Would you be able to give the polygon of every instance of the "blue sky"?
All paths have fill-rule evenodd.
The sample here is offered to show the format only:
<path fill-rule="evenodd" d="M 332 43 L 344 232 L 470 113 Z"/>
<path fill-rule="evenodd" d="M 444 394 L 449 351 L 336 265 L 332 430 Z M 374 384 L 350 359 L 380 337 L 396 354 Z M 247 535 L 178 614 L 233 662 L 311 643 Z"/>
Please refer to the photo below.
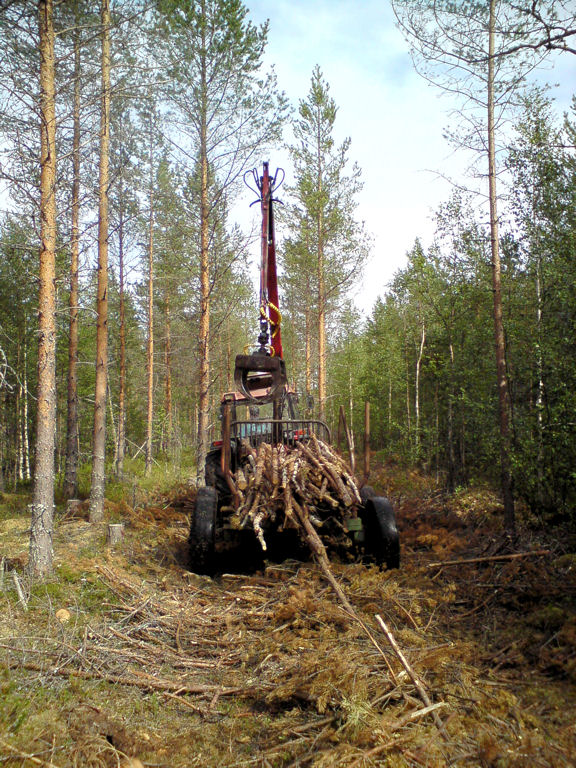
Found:
<path fill-rule="evenodd" d="M 395 26 L 393 12 L 387 0 L 245 0 L 253 22 L 270 21 L 267 63 L 275 66 L 280 86 L 294 105 L 308 93 L 313 65 L 319 64 L 339 109 L 335 129 L 336 140 L 351 137 L 350 159 L 358 162 L 363 172 L 364 188 L 359 198 L 358 214 L 374 237 L 373 255 L 357 291 L 356 302 L 368 312 L 378 295 L 382 295 L 394 272 L 405 263 L 405 254 L 418 236 L 428 243 L 433 235 L 432 212 L 450 195 L 450 185 L 435 172 L 461 179 L 467 163 L 461 152 L 456 154 L 442 137 L 443 130 L 450 122 L 449 113 L 456 105 L 414 71 L 405 40 Z M 564 54 L 555 70 L 543 73 L 542 78 L 562 83 L 557 93 L 561 110 L 567 108 L 576 78 L 576 56 Z M 291 170 L 287 156 L 270 157 L 271 166 L 284 165 L 290 183 Z"/>

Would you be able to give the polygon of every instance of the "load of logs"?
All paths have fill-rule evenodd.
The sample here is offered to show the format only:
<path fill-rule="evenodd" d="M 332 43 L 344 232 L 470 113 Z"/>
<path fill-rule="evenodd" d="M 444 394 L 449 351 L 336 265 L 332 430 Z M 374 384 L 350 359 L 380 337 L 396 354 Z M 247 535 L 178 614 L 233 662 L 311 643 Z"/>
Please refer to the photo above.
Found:
<path fill-rule="evenodd" d="M 311 435 L 309 441 L 295 441 L 290 445 L 261 443 L 257 448 L 243 440 L 243 452 L 246 458 L 232 477 L 237 494 L 236 503 L 237 507 L 231 521 L 234 527 L 243 528 L 250 524 L 263 549 L 267 549 L 265 530 L 273 526 L 275 530 L 296 528 L 304 541 L 309 541 L 310 523 L 316 529 L 322 529 L 323 537 L 329 536 L 333 544 L 349 546 L 345 519 L 356 517 L 361 498 L 350 469 L 341 457 L 328 445 Z"/>

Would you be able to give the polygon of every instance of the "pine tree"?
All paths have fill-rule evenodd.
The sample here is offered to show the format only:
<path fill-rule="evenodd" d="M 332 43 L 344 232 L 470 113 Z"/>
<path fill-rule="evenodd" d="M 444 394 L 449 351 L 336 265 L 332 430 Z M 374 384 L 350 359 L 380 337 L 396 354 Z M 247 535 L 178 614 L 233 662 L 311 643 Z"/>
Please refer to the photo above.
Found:
<path fill-rule="evenodd" d="M 41 167 L 40 186 L 41 244 L 39 278 L 39 335 L 36 452 L 34 475 L 34 497 L 32 505 L 29 569 L 32 575 L 43 577 L 52 571 L 52 539 L 54 504 L 54 455 L 56 424 L 56 333 L 55 310 L 56 194 L 56 134 L 53 0 L 39 0 L 40 102 Z"/>
<path fill-rule="evenodd" d="M 314 274 L 310 276 L 316 305 L 319 418 L 324 418 L 326 410 L 327 324 L 346 291 L 360 278 L 362 267 L 367 257 L 369 242 L 362 225 L 355 220 L 356 196 L 361 189 L 360 170 L 355 163 L 348 173 L 350 139 L 346 139 L 339 147 L 335 145 L 333 134 L 337 108 L 319 66 L 312 72 L 311 85 L 307 98 L 300 101 L 297 120 L 294 125 L 295 144 L 290 147 L 297 181 L 292 190 L 295 202 L 291 217 L 298 222 L 298 229 L 291 238 L 299 244 L 296 249 L 289 250 L 284 270 L 289 274 L 297 271 L 297 262 L 304 252 L 306 260 L 313 254 Z M 290 262 L 291 252 L 294 257 Z"/>
<path fill-rule="evenodd" d="M 278 96 L 274 74 L 262 78 L 259 72 L 267 38 L 267 25 L 257 28 L 248 20 L 246 7 L 238 0 L 159 0 L 158 5 L 165 16 L 165 27 L 169 35 L 167 50 L 167 69 L 174 82 L 169 95 L 177 114 L 181 156 L 198 179 L 199 255 L 200 310 L 198 320 L 198 376 L 197 482 L 203 483 L 205 458 L 208 450 L 210 415 L 211 378 L 210 369 L 211 319 L 211 300 L 213 288 L 212 230 L 211 225 L 225 201 L 226 192 L 231 193 L 244 171 L 254 163 L 257 153 L 278 137 L 285 113 L 284 99 Z"/>

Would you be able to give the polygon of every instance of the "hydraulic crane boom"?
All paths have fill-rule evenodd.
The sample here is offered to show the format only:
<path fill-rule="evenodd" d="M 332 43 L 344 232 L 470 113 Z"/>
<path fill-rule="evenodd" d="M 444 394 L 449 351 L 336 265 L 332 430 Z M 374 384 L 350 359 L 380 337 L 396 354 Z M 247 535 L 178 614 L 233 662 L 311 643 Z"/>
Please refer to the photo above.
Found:
<path fill-rule="evenodd" d="M 258 347 L 250 354 L 236 355 L 234 378 L 237 389 L 251 401 L 259 403 L 273 402 L 285 391 L 287 380 L 281 340 L 281 316 L 279 305 L 273 207 L 273 193 L 282 183 L 284 176 L 282 169 L 278 169 L 273 177 L 270 176 L 268 162 L 264 162 L 262 176 L 258 177 L 256 170 L 247 173 L 245 177 L 251 174 L 256 187 L 248 186 L 258 194 L 262 215 L 259 319 Z M 279 171 L 283 175 L 278 182 Z"/>
<path fill-rule="evenodd" d="M 281 318 L 279 307 L 278 286 L 276 264 L 275 239 L 272 190 L 275 184 L 276 175 L 271 181 L 269 174 L 268 162 L 265 162 L 261 179 L 261 206 L 262 212 L 261 257 L 261 275 L 260 300 L 261 316 L 269 319 L 271 343 L 274 356 L 283 359 L 280 324 Z"/>

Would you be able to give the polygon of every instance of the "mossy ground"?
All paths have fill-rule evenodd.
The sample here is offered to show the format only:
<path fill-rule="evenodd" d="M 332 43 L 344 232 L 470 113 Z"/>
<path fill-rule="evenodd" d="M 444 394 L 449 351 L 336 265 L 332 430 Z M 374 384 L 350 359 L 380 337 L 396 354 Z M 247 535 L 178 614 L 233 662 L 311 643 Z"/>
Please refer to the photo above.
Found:
<path fill-rule="evenodd" d="M 315 565 L 290 561 L 249 576 L 232 575 L 213 580 L 190 573 L 186 567 L 186 534 L 193 493 L 185 485 L 170 493 L 139 492 L 135 510 L 133 487 L 107 504 L 107 518 L 126 523 L 125 541 L 118 551 L 107 549 L 103 526 L 93 527 L 82 517 L 59 517 L 55 533 L 55 575 L 44 584 L 28 585 L 25 573 L 29 522 L 24 495 L 4 495 L 0 507 L 0 557 L 6 557 L 0 599 L 0 759 L 4 765 L 107 766 L 147 764 L 174 768 L 328 766 L 484 766 L 491 768 L 574 765 L 575 761 L 576 558 L 570 534 L 533 529 L 528 516 L 521 526 L 520 550 L 548 548 L 550 555 L 449 566 L 437 565 L 448 560 L 506 554 L 497 496 L 488 488 L 463 490 L 447 498 L 428 476 L 391 467 L 378 467 L 370 484 L 395 499 L 403 549 L 402 570 L 388 572 L 355 564 L 334 564 L 335 574 L 384 653 L 377 651 L 360 626 L 339 606 Z M 431 717 L 417 714 L 423 705 L 375 623 L 374 614 L 382 614 L 415 671 L 420 675 L 445 725 L 446 738 L 441 737 Z M 23 607 L 11 572 L 16 572 L 29 602 Z M 65 624 L 56 617 L 60 608 L 70 613 Z"/>

